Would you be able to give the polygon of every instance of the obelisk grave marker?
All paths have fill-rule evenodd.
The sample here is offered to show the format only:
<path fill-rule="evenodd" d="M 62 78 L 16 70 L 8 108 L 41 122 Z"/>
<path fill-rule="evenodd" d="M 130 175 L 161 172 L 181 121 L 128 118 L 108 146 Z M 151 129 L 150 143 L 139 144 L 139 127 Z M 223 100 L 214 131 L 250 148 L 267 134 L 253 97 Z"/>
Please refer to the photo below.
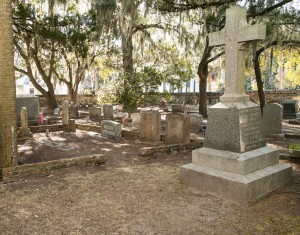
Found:
<path fill-rule="evenodd" d="M 219 103 L 208 109 L 208 121 L 204 143 L 204 147 L 193 151 L 192 158 L 192 163 L 182 166 L 181 165 L 180 176 L 181 181 L 191 187 L 197 188 L 202 191 L 209 191 L 240 202 L 249 203 L 263 196 L 284 185 L 290 181 L 292 170 L 290 166 L 286 164 L 280 164 L 277 150 L 267 147 L 264 135 L 262 133 L 262 119 L 259 106 L 249 101 L 249 97 L 245 93 L 244 89 L 245 53 L 247 46 L 246 42 L 260 40 L 265 38 L 266 29 L 264 25 L 248 25 L 246 21 L 246 9 L 236 6 L 226 10 L 226 28 L 219 32 L 209 34 L 209 40 L 210 46 L 218 46 L 225 45 L 225 93 L 220 99 Z"/>

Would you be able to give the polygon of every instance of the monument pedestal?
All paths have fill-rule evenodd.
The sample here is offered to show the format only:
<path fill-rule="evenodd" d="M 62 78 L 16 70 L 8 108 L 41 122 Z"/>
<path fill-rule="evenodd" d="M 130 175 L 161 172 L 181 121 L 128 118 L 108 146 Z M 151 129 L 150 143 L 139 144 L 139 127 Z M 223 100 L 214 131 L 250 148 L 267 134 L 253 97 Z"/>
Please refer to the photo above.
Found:
<path fill-rule="evenodd" d="M 292 168 L 287 164 L 280 164 L 278 151 L 272 148 L 266 147 L 266 142 L 261 130 L 262 119 L 259 106 L 249 101 L 247 102 L 221 102 L 211 107 L 208 111 L 209 118 L 207 123 L 206 136 L 204 143 L 204 147 L 193 151 L 192 156 L 192 163 L 182 166 L 180 170 L 180 178 L 181 182 L 199 190 L 212 192 L 237 201 L 245 203 L 250 203 L 286 184 L 291 180 Z"/>
<path fill-rule="evenodd" d="M 248 204 L 288 183 L 291 179 L 292 169 L 289 165 L 278 163 L 278 151 L 267 147 L 262 148 L 245 153 L 239 154 L 226 151 L 222 151 L 206 148 L 198 149 L 193 151 L 193 159 L 192 163 L 180 167 L 180 179 L 182 183 L 202 191 L 206 191 L 216 193 L 225 197 L 239 202 Z"/>

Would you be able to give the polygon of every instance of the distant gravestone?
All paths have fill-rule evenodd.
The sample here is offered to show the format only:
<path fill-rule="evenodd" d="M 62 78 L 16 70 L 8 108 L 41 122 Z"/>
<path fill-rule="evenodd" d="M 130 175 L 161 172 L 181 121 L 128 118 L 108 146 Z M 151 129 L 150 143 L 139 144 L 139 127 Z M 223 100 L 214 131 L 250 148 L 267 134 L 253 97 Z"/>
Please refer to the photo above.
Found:
<path fill-rule="evenodd" d="M 190 118 L 189 116 L 185 114 L 176 113 L 172 113 L 167 115 L 166 114 L 166 118 L 165 139 L 165 144 L 177 144 L 190 143 Z"/>
<path fill-rule="evenodd" d="M 150 141 L 159 142 L 161 137 L 161 117 L 159 112 L 155 111 L 145 111 L 141 113 L 140 128 L 140 134 L 139 138 L 142 140 L 146 141 Z"/>
<path fill-rule="evenodd" d="M 283 113 L 283 109 L 282 105 L 275 103 L 269 103 L 271 104 L 266 104 L 263 109 L 263 132 L 267 138 L 283 138 L 284 136 L 282 133 L 282 125 Z"/>
<path fill-rule="evenodd" d="M 64 100 L 62 104 L 62 124 L 67 126 L 69 122 L 69 102 L 66 100 Z"/>
<path fill-rule="evenodd" d="M 173 104 L 171 105 L 172 109 L 172 112 L 175 113 L 183 113 L 184 108 L 183 105 L 179 104 Z"/>
<path fill-rule="evenodd" d="M 79 117 L 78 107 L 79 106 L 74 103 L 74 102 L 70 102 L 69 111 L 71 119 L 72 118 Z"/>
<path fill-rule="evenodd" d="M 101 120 L 101 109 L 100 107 L 92 106 L 94 107 L 89 107 L 89 114 L 90 120 L 99 121 Z"/>
<path fill-rule="evenodd" d="M 103 106 L 103 110 L 104 120 L 112 120 L 114 118 L 113 113 L 113 105 L 108 104 L 104 104 Z"/>
<path fill-rule="evenodd" d="M 226 26 L 219 32 L 209 33 L 209 46 L 221 46 L 225 45 L 225 90 L 224 95 L 220 97 L 220 102 L 209 108 L 205 139 L 203 148 L 193 150 L 192 157 L 192 163 L 180 167 L 180 177 L 181 181 L 191 187 L 196 188 L 202 191 L 209 191 L 240 202 L 248 204 L 286 184 L 291 181 L 292 170 L 291 166 L 287 164 L 280 164 L 277 150 L 266 146 L 266 142 L 262 130 L 262 119 L 260 109 L 258 105 L 251 102 L 245 92 L 245 58 L 248 42 L 260 40 L 265 38 L 266 30 L 266 26 L 257 24 L 251 25 L 247 23 L 246 9 L 239 6 L 236 6 L 226 9 Z"/>
<path fill-rule="evenodd" d="M 190 113 L 188 114 L 190 118 L 190 129 L 194 131 L 198 131 L 203 128 L 203 116 L 201 114 L 197 113 Z"/>
<path fill-rule="evenodd" d="M 140 127 L 141 115 L 141 113 L 133 113 L 131 114 L 131 118 L 132 120 L 131 125 L 136 127 Z"/>
<path fill-rule="evenodd" d="M 105 137 L 111 138 L 115 138 L 118 139 L 122 138 L 122 124 L 111 120 L 105 120 L 101 121 L 101 135 Z"/>
<path fill-rule="evenodd" d="M 54 113 L 54 115 L 60 115 L 61 111 L 61 109 L 59 108 L 55 108 Z"/>
<path fill-rule="evenodd" d="M 67 127 L 68 131 L 72 132 L 76 132 L 76 123 L 75 119 L 69 119 L 68 124 L 68 129 Z"/>
<path fill-rule="evenodd" d="M 283 118 L 286 119 L 293 119 L 297 118 L 298 110 L 298 101 L 296 100 L 284 100 L 283 102 L 282 100 L 283 112 Z"/>
<path fill-rule="evenodd" d="M 31 138 L 32 137 L 32 133 L 31 133 L 29 128 L 28 127 L 28 122 L 27 109 L 26 107 L 22 107 L 21 110 L 21 126 L 19 130 L 19 136 L 20 138 L 29 137 Z"/>
<path fill-rule="evenodd" d="M 37 96 L 29 95 L 20 95 L 16 97 L 17 122 L 19 126 L 21 123 L 21 108 L 26 106 L 27 110 L 28 124 L 31 125 L 37 125 L 39 124 L 40 116 L 40 112 L 39 99 Z"/>

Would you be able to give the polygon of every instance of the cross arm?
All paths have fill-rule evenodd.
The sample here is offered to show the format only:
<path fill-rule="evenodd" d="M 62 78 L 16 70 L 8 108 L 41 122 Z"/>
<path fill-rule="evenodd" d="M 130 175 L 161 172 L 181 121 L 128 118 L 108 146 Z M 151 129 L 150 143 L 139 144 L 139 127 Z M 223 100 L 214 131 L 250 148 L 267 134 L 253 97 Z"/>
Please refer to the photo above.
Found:
<path fill-rule="evenodd" d="M 245 27 L 239 32 L 238 41 L 241 42 L 251 41 L 258 40 L 264 40 L 266 36 L 266 25 L 258 24 L 254 25 L 250 25 Z"/>
<path fill-rule="evenodd" d="M 210 47 L 215 46 L 221 46 L 225 44 L 225 32 L 223 29 L 222 31 L 211 33 L 209 35 L 209 45 Z"/>

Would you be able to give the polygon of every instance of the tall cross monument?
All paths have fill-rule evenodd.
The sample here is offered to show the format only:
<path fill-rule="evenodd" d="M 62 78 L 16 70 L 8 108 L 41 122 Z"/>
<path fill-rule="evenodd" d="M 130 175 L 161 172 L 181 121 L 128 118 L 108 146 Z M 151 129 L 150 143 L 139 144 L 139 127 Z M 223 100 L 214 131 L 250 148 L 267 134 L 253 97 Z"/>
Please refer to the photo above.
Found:
<path fill-rule="evenodd" d="M 290 181 L 292 171 L 291 166 L 279 163 L 278 151 L 266 146 L 266 140 L 262 132 L 262 119 L 260 109 L 258 105 L 250 101 L 248 96 L 245 94 L 244 81 L 245 61 L 244 57 L 247 46 L 246 42 L 260 40 L 265 38 L 266 28 L 262 25 L 248 25 L 246 21 L 246 11 L 242 7 L 236 6 L 226 10 L 226 25 L 224 30 L 209 35 L 209 40 L 210 46 L 216 46 L 225 45 L 225 94 L 221 97 L 220 102 L 216 104 L 208 109 L 208 119 L 204 143 L 204 147 L 192 151 L 192 163 L 180 167 L 180 176 L 181 182 L 191 187 L 204 191 L 210 191 L 231 199 L 245 203 L 250 203 L 284 185 Z"/>
<path fill-rule="evenodd" d="M 209 34 L 209 46 L 221 46 L 225 45 L 225 94 L 221 97 L 221 101 L 225 102 L 230 101 L 245 101 L 249 100 L 247 95 L 245 93 L 244 83 L 245 69 L 245 48 L 244 46 L 245 42 L 249 42 L 254 41 L 261 40 L 265 39 L 266 31 L 266 26 L 258 24 L 254 25 L 248 25 L 246 19 L 246 11 L 244 8 L 237 6 L 230 8 L 226 11 L 226 24 L 225 28 L 221 31 L 212 33 Z"/>

